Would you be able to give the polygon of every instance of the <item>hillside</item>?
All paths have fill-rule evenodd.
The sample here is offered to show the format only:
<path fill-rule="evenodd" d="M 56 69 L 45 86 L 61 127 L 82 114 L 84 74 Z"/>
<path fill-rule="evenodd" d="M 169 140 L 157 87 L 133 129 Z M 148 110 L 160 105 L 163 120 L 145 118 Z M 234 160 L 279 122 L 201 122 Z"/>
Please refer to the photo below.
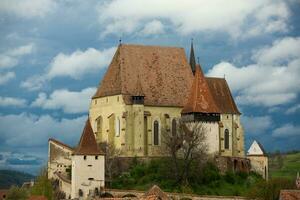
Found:
<path fill-rule="evenodd" d="M 269 161 L 269 171 L 270 175 L 272 178 L 279 177 L 285 177 L 291 179 L 295 179 L 298 171 L 299 171 L 300 174 L 300 152 L 296 152 L 298 153 L 284 154 L 278 154 L 270 156 Z"/>
<path fill-rule="evenodd" d="M 23 182 L 29 181 L 32 179 L 34 179 L 34 176 L 30 174 L 25 173 L 11 170 L 0 170 L 0 189 L 7 188 L 8 188 L 12 185 L 16 185 L 20 186 L 24 183 Z"/>

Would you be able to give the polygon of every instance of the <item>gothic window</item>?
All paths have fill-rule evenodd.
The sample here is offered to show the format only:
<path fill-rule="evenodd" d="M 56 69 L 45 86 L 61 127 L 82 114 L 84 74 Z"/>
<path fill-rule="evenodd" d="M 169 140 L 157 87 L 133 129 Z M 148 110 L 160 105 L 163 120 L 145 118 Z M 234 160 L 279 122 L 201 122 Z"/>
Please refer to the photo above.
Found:
<path fill-rule="evenodd" d="M 115 133 L 116 137 L 119 137 L 120 135 L 120 120 L 118 116 L 115 121 Z"/>
<path fill-rule="evenodd" d="M 224 138 L 225 136 L 225 146 L 224 144 L 225 148 L 225 149 L 229 149 L 229 130 L 227 129 L 225 129 Z"/>
<path fill-rule="evenodd" d="M 100 115 L 96 120 L 96 132 L 101 133 L 102 129 L 102 118 Z"/>
<path fill-rule="evenodd" d="M 173 119 L 172 122 L 172 136 L 176 136 L 176 135 L 177 129 L 176 131 L 177 126 L 176 128 L 177 124 L 176 119 Z"/>
<path fill-rule="evenodd" d="M 155 119 L 153 127 L 154 131 L 153 130 L 154 136 L 154 145 L 159 145 L 159 122 L 156 120 Z"/>

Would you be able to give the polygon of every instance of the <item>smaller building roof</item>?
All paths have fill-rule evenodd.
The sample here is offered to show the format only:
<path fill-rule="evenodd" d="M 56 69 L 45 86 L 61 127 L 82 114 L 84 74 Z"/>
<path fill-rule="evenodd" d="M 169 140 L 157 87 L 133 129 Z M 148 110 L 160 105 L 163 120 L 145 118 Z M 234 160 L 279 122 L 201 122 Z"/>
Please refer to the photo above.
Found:
<path fill-rule="evenodd" d="M 262 144 L 255 140 L 254 140 L 247 153 L 247 155 L 266 155 L 266 152 L 263 147 Z"/>
<path fill-rule="evenodd" d="M 74 148 L 70 147 L 70 146 L 63 143 L 55 139 L 51 138 L 50 137 L 49 142 L 52 142 L 58 145 L 66 148 L 70 150 L 70 151 L 74 151 Z"/>
<path fill-rule="evenodd" d="M 159 199 L 164 200 L 168 200 L 170 199 L 167 194 L 160 189 L 157 185 L 153 185 L 140 199 L 145 200 L 151 200 L 149 199 L 154 200 Z"/>
<path fill-rule="evenodd" d="M 220 113 L 220 111 L 215 102 L 212 95 L 202 71 L 200 65 L 197 65 L 195 70 L 195 74 L 193 82 L 192 87 L 189 94 L 188 100 L 182 111 L 183 114 L 194 113 Z"/>
<path fill-rule="evenodd" d="M 282 190 L 281 189 L 280 194 L 279 200 L 299 200 L 300 198 L 300 190 Z"/>
<path fill-rule="evenodd" d="M 85 126 L 78 145 L 76 149 L 74 154 L 77 155 L 99 155 L 104 154 L 100 149 L 96 141 L 95 136 L 92 129 L 89 119 L 87 119 Z"/>

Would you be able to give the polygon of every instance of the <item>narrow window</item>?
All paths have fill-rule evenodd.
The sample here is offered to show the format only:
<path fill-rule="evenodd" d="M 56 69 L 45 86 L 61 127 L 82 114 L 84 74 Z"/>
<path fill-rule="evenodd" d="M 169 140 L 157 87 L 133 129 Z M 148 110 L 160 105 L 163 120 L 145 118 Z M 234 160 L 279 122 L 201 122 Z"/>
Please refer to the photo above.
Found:
<path fill-rule="evenodd" d="M 100 115 L 96 120 L 96 131 L 99 135 L 101 133 L 102 129 L 102 118 Z"/>
<path fill-rule="evenodd" d="M 84 155 L 83 159 L 84 157 L 84 160 L 86 160 L 86 156 Z"/>
<path fill-rule="evenodd" d="M 156 119 L 154 122 L 154 145 L 159 145 L 159 123 Z"/>
<path fill-rule="evenodd" d="M 175 119 L 173 119 L 172 122 L 172 136 L 176 136 L 176 130 L 177 132 L 176 128 L 177 124 Z"/>
<path fill-rule="evenodd" d="M 120 119 L 117 117 L 115 121 L 115 131 L 116 137 L 119 137 L 120 135 Z"/>
<path fill-rule="evenodd" d="M 95 156 L 95 160 L 98 160 L 98 156 Z"/>
<path fill-rule="evenodd" d="M 94 178 L 88 178 L 88 180 L 94 180 Z"/>
<path fill-rule="evenodd" d="M 225 129 L 225 135 L 224 133 L 225 141 L 225 149 L 229 149 L 229 130 L 227 129 Z"/>

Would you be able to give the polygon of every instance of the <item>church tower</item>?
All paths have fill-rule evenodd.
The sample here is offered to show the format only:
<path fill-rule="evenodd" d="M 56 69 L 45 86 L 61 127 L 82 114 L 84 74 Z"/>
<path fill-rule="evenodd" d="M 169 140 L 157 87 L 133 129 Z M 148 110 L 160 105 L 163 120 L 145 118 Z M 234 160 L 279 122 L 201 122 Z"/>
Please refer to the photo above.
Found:
<path fill-rule="evenodd" d="M 146 156 L 148 152 L 147 145 L 148 147 L 147 142 L 145 145 L 146 139 L 146 134 L 144 126 L 148 123 L 144 121 L 144 95 L 140 79 L 138 75 L 137 79 L 135 93 L 132 96 L 132 111 L 133 119 L 132 117 L 134 132 L 133 130 L 134 136 L 134 148 L 136 156 Z"/>
<path fill-rule="evenodd" d="M 104 153 L 101 152 L 97 144 L 89 119 L 86 122 L 85 126 L 78 145 L 77 149 L 76 149 L 72 158 L 72 166 L 71 189 L 71 195 L 72 199 L 75 198 L 84 199 L 89 196 L 98 195 L 100 191 L 104 186 L 105 182 L 105 176 L 104 178 L 105 170 L 105 164 Z"/>

